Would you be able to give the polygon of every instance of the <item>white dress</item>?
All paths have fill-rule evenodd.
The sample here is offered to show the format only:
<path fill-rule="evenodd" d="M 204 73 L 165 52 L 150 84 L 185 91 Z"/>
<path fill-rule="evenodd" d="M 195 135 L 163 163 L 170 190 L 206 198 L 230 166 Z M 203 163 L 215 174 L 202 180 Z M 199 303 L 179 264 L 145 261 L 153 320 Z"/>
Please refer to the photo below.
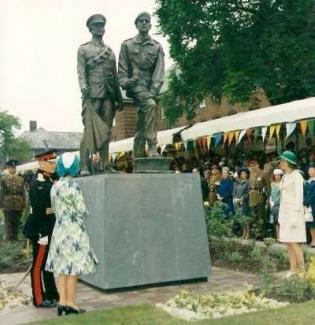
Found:
<path fill-rule="evenodd" d="M 279 185 L 281 192 L 279 215 L 279 222 L 280 226 L 279 241 L 281 242 L 290 243 L 288 242 L 301 243 L 306 242 L 306 229 L 303 212 L 303 178 L 297 170 L 293 170 L 289 175 L 284 175 Z"/>

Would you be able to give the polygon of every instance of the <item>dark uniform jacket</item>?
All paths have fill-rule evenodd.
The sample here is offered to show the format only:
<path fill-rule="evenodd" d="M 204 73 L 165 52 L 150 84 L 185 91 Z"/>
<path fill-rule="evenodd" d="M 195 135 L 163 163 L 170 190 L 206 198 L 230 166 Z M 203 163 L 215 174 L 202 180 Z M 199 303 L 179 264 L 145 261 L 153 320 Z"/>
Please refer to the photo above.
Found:
<path fill-rule="evenodd" d="M 304 206 L 311 207 L 313 217 L 315 217 L 315 180 L 311 179 L 313 180 L 306 181 L 304 185 Z"/>
<path fill-rule="evenodd" d="M 252 172 L 250 175 L 249 184 L 250 182 L 249 201 L 250 208 L 251 207 L 261 204 L 265 204 L 266 198 L 268 194 L 269 196 L 270 190 L 270 182 L 269 182 L 267 174 L 263 171 L 261 170 L 256 171 L 258 172 Z"/>
<path fill-rule="evenodd" d="M 106 45 L 102 42 L 97 42 L 93 40 L 80 46 L 78 50 L 77 67 L 80 89 L 87 89 L 88 91 L 89 98 L 100 98 L 98 99 L 110 98 L 116 107 L 122 105 L 122 98 L 117 75 L 116 62 L 114 52 Z"/>
<path fill-rule="evenodd" d="M 55 222 L 55 214 L 46 214 L 46 209 L 51 207 L 50 191 L 53 185 L 53 181 L 49 178 L 45 177 L 41 173 L 41 176 L 37 177 L 32 183 L 30 187 L 30 194 L 29 194 L 31 209 L 31 213 L 24 227 L 24 233 L 29 239 L 36 240 L 41 237 L 47 236 L 51 237 L 53 230 Z"/>
<path fill-rule="evenodd" d="M 10 176 L 12 175 L 3 175 L 0 180 L 0 208 L 4 209 L 4 211 L 20 211 L 24 210 L 26 201 L 25 192 L 25 186 L 24 179 L 20 176 L 16 175 Z"/>

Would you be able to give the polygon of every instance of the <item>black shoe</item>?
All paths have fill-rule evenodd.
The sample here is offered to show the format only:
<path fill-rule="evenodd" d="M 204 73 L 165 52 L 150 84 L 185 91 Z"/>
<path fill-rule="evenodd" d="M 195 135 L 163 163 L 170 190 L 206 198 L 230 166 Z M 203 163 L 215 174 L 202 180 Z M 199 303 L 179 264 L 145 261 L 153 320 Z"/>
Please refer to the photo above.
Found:
<path fill-rule="evenodd" d="M 59 305 L 57 307 L 57 315 L 59 316 L 63 316 L 61 315 L 66 314 L 67 308 L 67 306 Z"/>
<path fill-rule="evenodd" d="M 85 309 L 79 308 L 78 309 L 76 308 L 70 307 L 72 306 L 67 306 L 66 311 L 66 315 L 71 314 L 78 314 L 85 313 L 86 311 Z"/>
<path fill-rule="evenodd" d="M 47 299 L 43 301 L 42 304 L 41 304 L 36 307 L 49 308 L 54 308 L 58 305 L 57 304 L 56 300 L 52 299 L 54 300 L 49 300 Z"/>

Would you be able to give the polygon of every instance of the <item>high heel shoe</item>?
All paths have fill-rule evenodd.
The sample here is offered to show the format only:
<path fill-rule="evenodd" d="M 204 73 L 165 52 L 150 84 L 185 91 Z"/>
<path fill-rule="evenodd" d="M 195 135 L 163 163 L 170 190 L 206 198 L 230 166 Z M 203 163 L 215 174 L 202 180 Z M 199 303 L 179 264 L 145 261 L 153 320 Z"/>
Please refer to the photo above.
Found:
<path fill-rule="evenodd" d="M 58 316 L 62 316 L 64 314 L 62 313 L 67 314 L 67 306 L 62 305 L 58 305 L 57 308 L 57 314 Z"/>
<path fill-rule="evenodd" d="M 66 315 L 71 314 L 78 314 L 85 313 L 86 311 L 85 309 L 79 308 L 74 308 L 70 306 L 67 306 L 66 313 Z"/>

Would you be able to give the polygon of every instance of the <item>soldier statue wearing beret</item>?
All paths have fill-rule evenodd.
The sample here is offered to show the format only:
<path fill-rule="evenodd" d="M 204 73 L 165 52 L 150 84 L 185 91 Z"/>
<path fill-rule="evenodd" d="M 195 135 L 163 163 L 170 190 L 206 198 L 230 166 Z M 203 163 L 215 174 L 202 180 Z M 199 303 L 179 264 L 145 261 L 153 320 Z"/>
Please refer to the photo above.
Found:
<path fill-rule="evenodd" d="M 133 98 L 136 105 L 138 105 L 136 131 L 134 141 L 134 157 L 141 157 L 144 155 L 146 141 L 148 144 L 148 155 L 152 157 L 158 155 L 156 147 L 157 141 L 157 98 L 164 79 L 164 54 L 161 45 L 150 37 L 148 33 L 151 28 L 151 18 L 148 13 L 144 12 L 136 16 L 135 25 L 139 32 L 137 36 L 126 40 L 122 43 L 120 52 L 118 70 L 118 76 L 121 87 L 126 90 L 127 96 Z"/>
<path fill-rule="evenodd" d="M 108 46 L 104 44 L 102 39 L 105 32 L 104 27 L 106 23 L 105 17 L 100 14 L 95 14 L 88 19 L 86 24 L 92 36 L 92 40 L 80 46 L 78 50 L 77 65 L 79 83 L 82 94 L 82 104 L 83 108 L 82 115 L 84 127 L 84 132 L 80 147 L 80 152 L 81 176 L 89 175 L 89 159 L 94 154 L 99 153 L 101 160 L 101 169 L 105 171 L 110 169 L 108 162 L 108 153 L 111 130 L 116 109 L 122 109 L 122 99 L 117 76 L 116 61 L 114 53 Z"/>
<path fill-rule="evenodd" d="M 2 209 L 4 213 L 5 218 L 6 240 L 10 241 L 14 241 L 18 239 L 18 233 L 21 216 L 26 204 L 25 189 L 24 179 L 16 173 L 16 167 L 19 163 L 15 160 L 9 160 L 7 163 L 8 170 L 7 174 L 1 177 L 0 182 L 0 209 Z"/>

